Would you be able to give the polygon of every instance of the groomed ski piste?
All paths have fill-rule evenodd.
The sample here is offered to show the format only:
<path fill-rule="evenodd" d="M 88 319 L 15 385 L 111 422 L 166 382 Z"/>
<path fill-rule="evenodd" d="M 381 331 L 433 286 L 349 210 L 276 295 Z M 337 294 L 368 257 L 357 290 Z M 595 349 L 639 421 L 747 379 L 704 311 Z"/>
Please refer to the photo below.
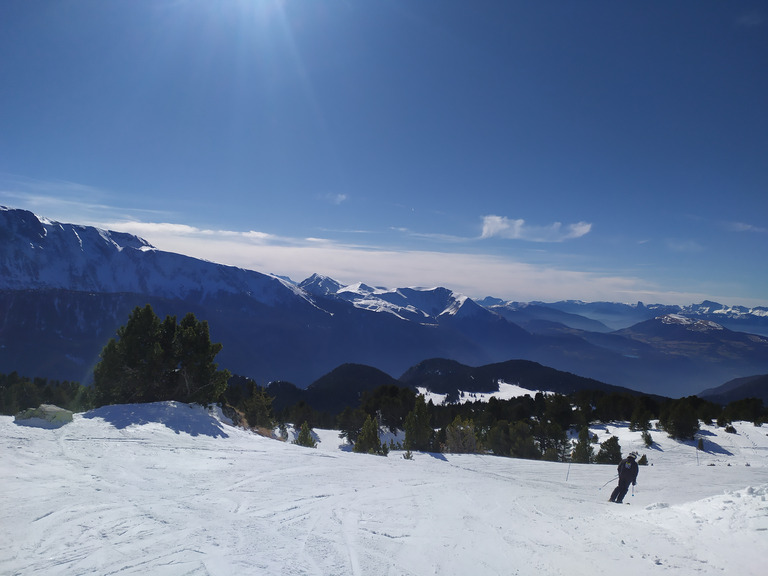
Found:
<path fill-rule="evenodd" d="M 4 575 L 232 575 L 531 575 L 764 574 L 768 537 L 768 426 L 759 428 L 750 423 L 735 423 L 736 435 L 712 426 L 702 426 L 705 450 L 697 451 L 695 442 L 679 443 L 652 428 L 653 447 L 645 448 L 639 434 L 618 423 L 593 427 L 601 441 L 617 434 L 624 454 L 637 449 L 652 465 L 641 467 L 637 487 L 625 497 L 630 507 L 607 503 L 616 466 L 540 462 L 480 455 L 414 453 L 411 461 L 395 450 L 386 457 L 351 453 L 335 431 L 317 431 L 318 448 L 311 449 L 267 438 L 229 425 L 218 410 L 173 403 L 105 407 L 75 416 L 72 422 L 54 430 L 16 424 L 12 417 L 0 416 L 0 572 Z"/>

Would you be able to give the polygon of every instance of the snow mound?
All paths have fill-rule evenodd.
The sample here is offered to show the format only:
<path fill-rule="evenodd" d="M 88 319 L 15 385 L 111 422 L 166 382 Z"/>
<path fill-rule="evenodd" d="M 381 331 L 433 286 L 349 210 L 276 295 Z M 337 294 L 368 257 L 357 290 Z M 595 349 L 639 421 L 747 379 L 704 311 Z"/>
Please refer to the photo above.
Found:
<path fill-rule="evenodd" d="M 218 407 L 209 410 L 202 406 L 171 401 L 146 404 L 109 405 L 89 411 L 82 416 L 86 419 L 100 419 L 118 429 L 142 426 L 156 427 L 160 426 L 172 430 L 178 434 L 183 433 L 193 436 L 228 437 L 224 429 L 225 418 Z"/>
<path fill-rule="evenodd" d="M 742 490 L 733 491 L 727 490 L 723 494 L 680 506 L 680 510 L 688 514 L 699 523 L 718 523 L 730 527 L 736 526 L 760 532 L 768 531 L 768 502 L 765 497 L 768 493 L 768 484 L 755 487 L 748 487 Z"/>

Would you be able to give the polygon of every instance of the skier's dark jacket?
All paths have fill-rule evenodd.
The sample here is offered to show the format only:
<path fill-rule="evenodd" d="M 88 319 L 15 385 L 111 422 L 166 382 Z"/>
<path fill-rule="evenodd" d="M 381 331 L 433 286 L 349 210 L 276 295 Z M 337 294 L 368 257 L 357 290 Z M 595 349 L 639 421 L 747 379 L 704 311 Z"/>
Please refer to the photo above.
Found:
<path fill-rule="evenodd" d="M 618 467 L 619 480 L 627 485 L 635 482 L 638 474 L 638 465 L 634 458 L 628 457 L 621 461 Z"/>

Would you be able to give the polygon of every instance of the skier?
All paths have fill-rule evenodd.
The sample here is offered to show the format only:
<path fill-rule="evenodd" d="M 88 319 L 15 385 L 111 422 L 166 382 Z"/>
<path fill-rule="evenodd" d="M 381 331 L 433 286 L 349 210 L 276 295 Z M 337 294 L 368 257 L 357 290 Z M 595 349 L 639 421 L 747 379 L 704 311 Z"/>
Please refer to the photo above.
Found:
<path fill-rule="evenodd" d="M 629 488 L 630 483 L 635 486 L 639 469 L 636 460 L 638 453 L 633 451 L 618 465 L 618 484 L 610 496 L 610 502 L 621 503 Z"/>

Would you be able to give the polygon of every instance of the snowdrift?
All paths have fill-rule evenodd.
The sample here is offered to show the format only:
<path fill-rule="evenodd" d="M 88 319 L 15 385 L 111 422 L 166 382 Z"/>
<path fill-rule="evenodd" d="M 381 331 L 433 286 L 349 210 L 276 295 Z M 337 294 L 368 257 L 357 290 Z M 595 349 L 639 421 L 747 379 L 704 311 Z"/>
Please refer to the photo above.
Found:
<path fill-rule="evenodd" d="M 346 452 L 337 432 L 317 430 L 318 449 L 309 449 L 265 438 L 231 426 L 216 412 L 171 402 L 144 406 L 112 406 L 75 416 L 69 425 L 50 430 L 16 425 L 11 417 L 0 417 L 0 571 L 4 574 L 93 574 L 226 575 L 233 574 L 391 575 L 634 574 L 763 574 L 768 514 L 768 429 L 736 422 L 736 435 L 709 426 L 702 430 L 710 451 L 698 452 L 694 443 L 677 443 L 652 429 L 657 444 L 645 452 L 653 466 L 642 467 L 630 506 L 607 503 L 615 467 L 525 461 L 478 455 L 418 454 L 406 461 L 396 450 L 387 458 Z M 642 447 L 640 435 L 621 425 L 594 428 L 601 440 L 616 433 L 625 451 Z"/>

